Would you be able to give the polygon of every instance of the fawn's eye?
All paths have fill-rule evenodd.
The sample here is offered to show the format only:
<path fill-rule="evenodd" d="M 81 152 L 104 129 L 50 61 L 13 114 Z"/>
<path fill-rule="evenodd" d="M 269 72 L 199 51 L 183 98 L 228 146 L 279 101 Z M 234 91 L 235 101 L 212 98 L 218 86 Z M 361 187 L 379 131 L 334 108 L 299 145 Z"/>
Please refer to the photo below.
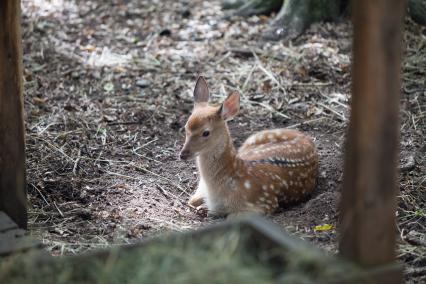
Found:
<path fill-rule="evenodd" d="M 205 130 L 204 132 L 203 130 L 202 136 L 204 137 L 208 137 L 210 133 L 210 131 L 209 130 Z"/>

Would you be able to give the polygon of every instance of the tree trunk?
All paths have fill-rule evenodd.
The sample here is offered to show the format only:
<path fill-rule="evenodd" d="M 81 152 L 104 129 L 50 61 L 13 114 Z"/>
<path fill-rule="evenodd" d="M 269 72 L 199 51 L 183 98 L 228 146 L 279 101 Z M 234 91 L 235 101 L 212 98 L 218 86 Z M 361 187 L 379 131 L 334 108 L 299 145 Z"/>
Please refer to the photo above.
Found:
<path fill-rule="evenodd" d="M 298 36 L 312 23 L 321 21 L 334 20 L 340 15 L 342 0 L 286 0 L 284 4 L 276 18 L 269 29 L 264 33 L 264 38 L 268 40 L 290 40 Z"/>
<path fill-rule="evenodd" d="M 341 207 L 342 215 L 340 222 L 340 254 L 364 267 L 372 268 L 393 263 L 395 255 L 395 225 L 396 195 L 398 191 L 397 174 L 400 123 L 399 118 L 399 110 L 401 86 L 401 67 L 404 9 L 405 0 L 353 0 L 354 41 L 353 46 L 354 54 L 352 76 L 353 76 L 351 114 L 345 156 L 344 178 Z M 398 277 L 394 277 L 391 282 L 380 283 L 402 283 Z"/>
<path fill-rule="evenodd" d="M 247 17 L 261 14 L 269 14 L 272 12 L 279 11 L 279 10 L 283 4 L 283 0 L 224 0 L 222 6 L 225 9 L 229 9 L 236 8 L 236 10 L 230 14 L 234 15 Z"/>
<path fill-rule="evenodd" d="M 266 14 L 279 10 L 278 14 L 271 26 L 264 34 L 264 38 L 268 40 L 289 40 L 298 36 L 312 23 L 320 21 L 335 20 L 344 10 L 347 5 L 348 0 L 223 0 L 223 9 L 237 9 L 230 15 L 246 16 L 250 16 L 258 14 Z"/>
<path fill-rule="evenodd" d="M 222 8 L 226 10 L 231 9 L 236 9 L 242 6 L 248 2 L 247 0 L 223 0 L 222 3 Z"/>
<path fill-rule="evenodd" d="M 20 1 L 16 0 L 2 0 L 0 3 L 0 211 L 4 211 L 7 214 L 22 228 L 26 228 L 27 224 L 27 206 L 25 172 L 25 147 L 24 134 L 23 111 L 22 84 L 22 57 L 20 23 Z"/>

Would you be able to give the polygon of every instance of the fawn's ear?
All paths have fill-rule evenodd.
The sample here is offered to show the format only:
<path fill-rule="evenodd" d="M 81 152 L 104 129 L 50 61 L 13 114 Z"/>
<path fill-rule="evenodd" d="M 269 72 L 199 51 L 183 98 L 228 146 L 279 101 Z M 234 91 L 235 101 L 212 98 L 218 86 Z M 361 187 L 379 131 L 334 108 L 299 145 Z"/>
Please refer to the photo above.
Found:
<path fill-rule="evenodd" d="M 239 111 L 240 101 L 240 97 L 239 93 L 235 91 L 228 96 L 222 104 L 219 110 L 219 113 L 222 118 L 226 121 L 230 120 L 237 115 L 238 111 Z"/>
<path fill-rule="evenodd" d="M 208 102 L 209 98 L 209 91 L 207 83 L 203 76 L 199 76 L 199 77 L 197 80 L 196 85 L 194 89 L 194 101 L 197 105 L 197 103 L 201 103 Z"/>

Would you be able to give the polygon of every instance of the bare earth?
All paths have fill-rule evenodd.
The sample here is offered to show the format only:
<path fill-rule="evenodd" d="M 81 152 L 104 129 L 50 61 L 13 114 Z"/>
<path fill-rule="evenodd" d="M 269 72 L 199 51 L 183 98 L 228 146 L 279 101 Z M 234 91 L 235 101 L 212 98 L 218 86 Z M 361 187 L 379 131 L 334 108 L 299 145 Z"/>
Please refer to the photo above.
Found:
<path fill-rule="evenodd" d="M 241 113 L 230 125 L 236 145 L 240 145 L 252 132 L 268 128 L 297 128 L 315 137 L 320 153 L 320 175 L 315 193 L 309 201 L 281 210 L 269 218 L 291 232 L 331 252 L 336 253 L 338 210 L 342 179 L 342 156 L 350 102 L 351 26 L 347 20 L 334 24 L 316 24 L 291 44 L 265 42 L 259 37 L 273 17 L 259 17 L 224 19 L 219 1 L 135 1 L 23 0 L 23 41 L 24 47 L 28 190 L 30 197 L 30 226 L 32 234 L 43 241 L 53 255 L 72 254 L 107 246 L 132 242 L 166 231 L 181 231 L 193 229 L 216 221 L 185 205 L 197 182 L 195 163 L 178 161 L 178 154 L 184 138 L 183 127 L 192 109 L 192 92 L 197 76 L 201 74 L 207 77 L 215 101 L 222 101 L 231 90 L 238 90 L 242 94 Z M 426 247 L 426 165 L 424 140 L 426 116 L 426 30 L 407 19 L 404 44 L 403 93 L 401 100 L 401 171 L 398 215 L 398 259 L 406 263 L 406 279 L 413 283 L 425 281 Z M 330 230 L 316 231 L 315 226 L 332 225 Z"/>

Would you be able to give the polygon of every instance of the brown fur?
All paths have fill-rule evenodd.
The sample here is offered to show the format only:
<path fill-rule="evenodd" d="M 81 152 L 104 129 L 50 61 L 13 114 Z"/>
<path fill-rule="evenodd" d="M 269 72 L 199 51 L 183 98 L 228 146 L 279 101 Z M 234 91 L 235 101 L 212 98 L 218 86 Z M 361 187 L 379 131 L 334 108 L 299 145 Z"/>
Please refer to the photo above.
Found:
<path fill-rule="evenodd" d="M 225 119 L 230 119 L 238 112 L 239 104 L 239 94 L 232 94 L 224 103 L 222 107 L 210 106 L 205 102 L 197 103 L 186 125 L 186 141 L 181 153 L 182 158 L 196 157 L 200 180 L 196 193 L 191 197 L 189 204 L 193 206 L 199 206 L 205 203 L 211 213 L 222 214 L 239 214 L 245 212 L 271 213 L 277 209 L 279 201 L 292 202 L 304 199 L 314 190 L 316 177 L 318 173 L 318 154 L 314 143 L 310 137 L 296 130 L 283 129 L 267 130 L 254 134 L 247 139 L 238 152 L 234 148 Z M 206 132 L 210 134 L 206 137 L 202 136 Z"/>

